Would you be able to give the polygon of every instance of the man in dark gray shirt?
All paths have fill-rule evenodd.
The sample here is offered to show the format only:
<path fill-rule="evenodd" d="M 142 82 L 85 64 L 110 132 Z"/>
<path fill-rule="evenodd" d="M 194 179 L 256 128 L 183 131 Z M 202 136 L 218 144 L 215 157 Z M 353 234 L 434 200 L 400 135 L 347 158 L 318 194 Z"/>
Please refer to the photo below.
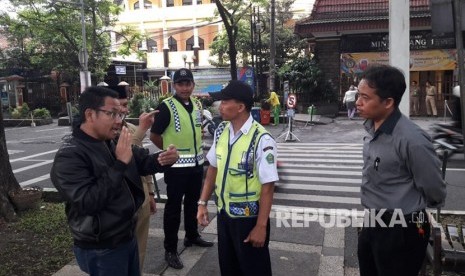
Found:
<path fill-rule="evenodd" d="M 440 162 L 435 153 L 429 136 L 419 127 L 402 114 L 398 108 L 399 103 L 406 88 L 405 78 L 401 71 L 391 66 L 376 66 L 368 69 L 358 86 L 359 96 L 356 102 L 358 113 L 366 119 L 364 125 L 368 133 L 364 140 L 363 156 L 364 160 L 363 173 L 363 180 L 361 188 L 361 203 L 368 211 L 364 222 L 364 226 L 359 236 L 358 255 L 361 275 L 417 275 L 424 259 L 430 231 L 424 208 L 444 206 L 446 194 L 445 183 L 441 177 Z"/>

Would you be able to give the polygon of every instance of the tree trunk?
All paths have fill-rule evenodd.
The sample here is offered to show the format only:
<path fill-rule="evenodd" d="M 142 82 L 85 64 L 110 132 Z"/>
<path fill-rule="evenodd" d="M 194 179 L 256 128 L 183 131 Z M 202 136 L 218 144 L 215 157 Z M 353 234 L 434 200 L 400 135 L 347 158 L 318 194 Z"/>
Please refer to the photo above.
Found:
<path fill-rule="evenodd" d="M 237 63 L 236 65 L 237 60 L 236 39 L 238 28 L 237 23 L 234 19 L 234 15 L 228 12 L 228 11 L 223 5 L 220 1 L 216 1 L 216 5 L 219 13 L 224 25 L 228 37 L 228 41 L 229 47 L 228 52 L 230 60 L 230 72 L 232 80 L 237 80 Z"/>
<path fill-rule="evenodd" d="M 20 186 L 13 173 L 9 159 L 8 151 L 7 151 L 5 134 L 3 120 L 3 112 L 0 107 L 0 217 L 4 217 L 6 221 L 15 221 L 17 218 L 17 216 L 8 194 L 11 190 L 12 191 L 20 189 Z"/>

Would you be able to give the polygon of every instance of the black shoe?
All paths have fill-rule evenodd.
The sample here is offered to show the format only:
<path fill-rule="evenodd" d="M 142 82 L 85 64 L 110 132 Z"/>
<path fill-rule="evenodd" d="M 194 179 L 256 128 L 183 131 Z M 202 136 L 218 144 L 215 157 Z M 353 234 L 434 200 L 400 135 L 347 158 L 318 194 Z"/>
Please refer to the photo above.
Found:
<path fill-rule="evenodd" d="M 185 238 L 184 241 L 184 245 L 187 247 L 191 247 L 189 246 L 195 245 L 201 247 L 212 247 L 214 243 L 209 241 L 203 240 L 200 236 L 192 240 Z"/>
<path fill-rule="evenodd" d="M 165 251 L 165 259 L 169 266 L 175 269 L 181 269 L 184 267 L 182 262 L 179 256 L 176 252 L 171 252 Z"/>

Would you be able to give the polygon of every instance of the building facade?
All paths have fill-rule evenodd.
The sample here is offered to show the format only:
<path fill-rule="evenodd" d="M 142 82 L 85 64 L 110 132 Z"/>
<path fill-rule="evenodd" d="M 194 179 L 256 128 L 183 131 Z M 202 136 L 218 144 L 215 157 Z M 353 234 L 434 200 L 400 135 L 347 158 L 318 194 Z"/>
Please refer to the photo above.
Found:
<path fill-rule="evenodd" d="M 310 17 L 296 23 L 295 32 L 309 41 L 310 48 L 317 59 L 327 78 L 338 84 L 340 91 L 339 95 L 341 99 L 351 83 L 357 85 L 361 75 L 370 64 L 389 64 L 389 0 L 316 0 Z M 429 79 L 437 88 L 438 94 L 436 99 L 438 110 L 441 114 L 450 95 L 453 87 L 457 82 L 456 50 L 454 33 L 432 34 L 430 0 L 410 0 L 410 57 L 397 57 L 398 58 L 408 58 L 410 62 L 410 81 L 416 80 L 421 89 L 420 112 L 425 115 L 425 84 Z"/>
<path fill-rule="evenodd" d="M 146 51 L 147 55 L 146 60 L 141 62 L 136 56 L 122 57 L 115 56 L 109 76 L 113 73 L 117 80 L 107 80 L 111 82 L 125 81 L 132 85 L 142 85 L 144 80 L 156 80 L 181 67 L 196 69 L 202 69 L 213 68 L 210 64 L 210 46 L 222 27 L 221 19 L 215 15 L 216 5 L 214 0 L 124 0 L 119 4 L 123 7 L 123 11 L 119 16 L 114 30 L 111 34 L 112 52 L 116 53 L 118 47 L 124 38 L 118 35 L 118 31 L 129 26 L 139 31 L 146 38 L 138 46 L 139 50 Z M 117 70 L 125 67 L 125 74 Z"/>

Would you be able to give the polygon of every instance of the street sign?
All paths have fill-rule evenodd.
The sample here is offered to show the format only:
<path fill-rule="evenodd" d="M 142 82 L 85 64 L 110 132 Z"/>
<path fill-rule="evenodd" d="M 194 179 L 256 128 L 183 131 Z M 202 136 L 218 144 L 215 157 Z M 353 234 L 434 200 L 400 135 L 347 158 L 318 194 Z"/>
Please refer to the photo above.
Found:
<path fill-rule="evenodd" d="M 283 89 L 284 93 L 289 93 L 289 81 L 284 81 L 283 85 Z"/>
<path fill-rule="evenodd" d="M 297 101 L 296 96 L 295 94 L 289 94 L 288 98 L 287 99 L 287 107 L 290 109 L 294 109 L 296 105 Z"/>

